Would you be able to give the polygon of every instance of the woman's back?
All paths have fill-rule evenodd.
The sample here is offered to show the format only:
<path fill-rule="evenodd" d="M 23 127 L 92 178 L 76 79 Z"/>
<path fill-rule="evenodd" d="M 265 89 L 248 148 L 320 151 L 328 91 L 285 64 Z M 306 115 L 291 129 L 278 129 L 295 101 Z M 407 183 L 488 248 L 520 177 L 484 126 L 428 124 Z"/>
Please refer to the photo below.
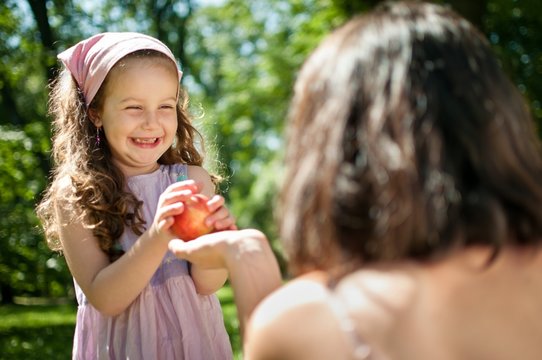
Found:
<path fill-rule="evenodd" d="M 314 273 L 295 280 L 265 301 L 254 314 L 250 330 L 266 332 L 255 338 L 270 340 L 265 344 L 252 343 L 248 338 L 249 353 L 269 353 L 270 358 L 291 359 L 355 359 L 354 353 L 357 348 L 359 358 L 382 359 L 492 359 L 542 359 L 542 324 L 538 319 L 542 318 L 542 263 L 542 253 L 532 250 L 506 250 L 490 265 L 485 267 L 491 250 L 481 249 L 466 250 L 429 265 L 410 263 L 365 268 L 344 278 L 333 292 L 328 289 L 324 275 Z"/>

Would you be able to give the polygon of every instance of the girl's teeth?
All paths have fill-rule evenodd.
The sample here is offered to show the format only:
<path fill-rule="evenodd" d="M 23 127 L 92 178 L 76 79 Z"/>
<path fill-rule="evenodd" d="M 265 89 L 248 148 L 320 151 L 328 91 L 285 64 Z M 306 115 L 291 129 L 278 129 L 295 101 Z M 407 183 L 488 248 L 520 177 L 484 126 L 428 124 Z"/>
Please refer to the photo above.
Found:
<path fill-rule="evenodd" d="M 149 144 L 155 143 L 156 142 L 156 138 L 148 139 L 146 139 L 134 138 L 134 141 L 138 143 Z"/>

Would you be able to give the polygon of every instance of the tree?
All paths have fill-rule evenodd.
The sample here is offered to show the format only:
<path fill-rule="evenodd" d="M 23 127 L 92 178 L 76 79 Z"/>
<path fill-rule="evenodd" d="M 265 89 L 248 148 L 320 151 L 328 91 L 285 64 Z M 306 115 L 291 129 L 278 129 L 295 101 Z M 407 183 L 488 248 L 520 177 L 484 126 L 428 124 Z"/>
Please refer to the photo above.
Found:
<path fill-rule="evenodd" d="M 342 22 L 344 18 L 329 1 L 248 1 L 230 0 L 221 6 L 202 9 L 191 20 L 188 25 L 190 40 L 187 44 L 187 56 L 196 86 L 192 96 L 205 110 L 202 126 L 215 145 L 228 180 L 223 188 L 225 194 L 240 226 L 260 228 L 272 238 L 276 238 L 275 213 L 275 196 L 281 176 L 281 150 L 283 146 L 283 125 L 296 72 L 310 50 L 314 48 L 325 34 Z M 277 254 L 281 255 L 278 243 L 274 242 Z"/>
<path fill-rule="evenodd" d="M 7 2 L 0 5 L 0 35 L 4 40 L 0 45 L 0 111 L 8 116 L 0 117 L 0 186 L 2 190 L 0 197 L 0 285 L 2 302 L 12 302 L 15 295 L 29 294 L 34 295 L 58 295 L 58 282 L 66 272 L 63 267 L 55 262 L 56 257 L 46 250 L 42 237 L 36 229 L 37 222 L 33 210 L 34 200 L 43 188 L 49 166 L 48 157 L 46 152 L 49 147 L 48 128 L 45 122 L 45 105 L 46 95 L 42 86 L 47 83 L 45 69 L 42 65 L 42 48 L 38 42 L 34 40 L 34 30 L 23 21 L 23 14 L 15 4 Z M 37 54 L 37 57 L 29 57 L 28 54 Z"/>
<path fill-rule="evenodd" d="M 542 84 L 540 80 L 542 73 L 542 50 L 540 46 L 542 40 L 538 29 L 542 28 L 542 20 L 540 3 L 535 0 L 524 0 L 520 1 L 508 0 L 490 1 L 485 14 L 483 31 L 488 37 L 502 62 L 503 67 L 515 82 L 528 101 L 538 126 L 540 136 L 542 136 Z"/>
<path fill-rule="evenodd" d="M 284 124 L 296 74 L 303 61 L 325 35 L 349 18 L 378 4 L 381 0 L 223 0 L 203 6 L 199 0 L 105 0 L 94 2 L 79 0 L 6 0 L 0 3 L 0 111 L 0 185 L 2 189 L 0 209 L 0 286 L 5 301 L 14 295 L 66 295 L 65 287 L 50 284 L 70 284 L 69 276 L 62 258 L 48 250 L 39 231 L 33 209 L 45 185 L 50 167 L 49 159 L 50 137 L 46 110 L 48 83 L 58 68 L 57 53 L 81 39 L 102 31 L 141 31 L 157 37 L 170 46 L 180 61 L 184 70 L 183 83 L 190 95 L 197 126 L 207 138 L 207 167 L 226 176 L 221 189 L 241 227 L 258 227 L 270 236 L 279 255 L 274 205 L 281 179 Z M 443 0 L 474 23 L 487 35 L 506 69 L 528 100 L 538 123 L 542 124 L 542 85 L 538 80 L 542 72 L 541 35 L 542 10 L 536 0 L 448 0 Z"/>

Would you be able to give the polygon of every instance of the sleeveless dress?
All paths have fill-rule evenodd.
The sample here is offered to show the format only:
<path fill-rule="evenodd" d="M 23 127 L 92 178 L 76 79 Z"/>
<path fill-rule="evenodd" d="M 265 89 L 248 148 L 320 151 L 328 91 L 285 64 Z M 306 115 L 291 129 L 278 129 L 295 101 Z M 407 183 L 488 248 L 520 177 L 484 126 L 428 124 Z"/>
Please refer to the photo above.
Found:
<path fill-rule="evenodd" d="M 181 359 L 194 360 L 228 360 L 233 358 L 231 346 L 224 324 L 220 303 L 215 295 L 205 296 L 197 294 L 192 280 L 189 274 L 187 262 L 176 258 L 173 254 L 168 251 L 150 282 L 127 309 L 118 316 L 112 317 L 102 315 L 89 302 L 78 285 L 74 280 L 78 307 L 72 359 L 125 359 L 136 360 L 140 359 L 157 360 Z M 148 225 L 153 221 L 159 196 L 168 186 L 179 179 L 186 179 L 187 167 L 181 163 L 173 165 L 163 165 L 155 172 L 128 178 L 128 186 L 138 199 L 143 200 L 142 214 Z M 138 238 L 131 230 L 126 229 L 121 239 L 122 250 L 128 250 Z"/>

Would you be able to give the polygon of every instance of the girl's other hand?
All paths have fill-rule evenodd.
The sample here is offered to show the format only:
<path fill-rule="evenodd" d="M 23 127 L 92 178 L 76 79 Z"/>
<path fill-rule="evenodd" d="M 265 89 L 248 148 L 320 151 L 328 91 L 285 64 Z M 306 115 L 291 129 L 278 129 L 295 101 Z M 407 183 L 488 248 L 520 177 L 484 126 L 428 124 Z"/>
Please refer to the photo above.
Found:
<path fill-rule="evenodd" d="M 235 223 L 235 219 L 228 210 L 225 206 L 225 200 L 222 196 L 218 195 L 214 195 L 207 203 L 207 207 L 211 213 L 205 220 L 206 226 L 213 227 L 216 231 L 231 230 L 237 230 L 237 227 Z"/>

